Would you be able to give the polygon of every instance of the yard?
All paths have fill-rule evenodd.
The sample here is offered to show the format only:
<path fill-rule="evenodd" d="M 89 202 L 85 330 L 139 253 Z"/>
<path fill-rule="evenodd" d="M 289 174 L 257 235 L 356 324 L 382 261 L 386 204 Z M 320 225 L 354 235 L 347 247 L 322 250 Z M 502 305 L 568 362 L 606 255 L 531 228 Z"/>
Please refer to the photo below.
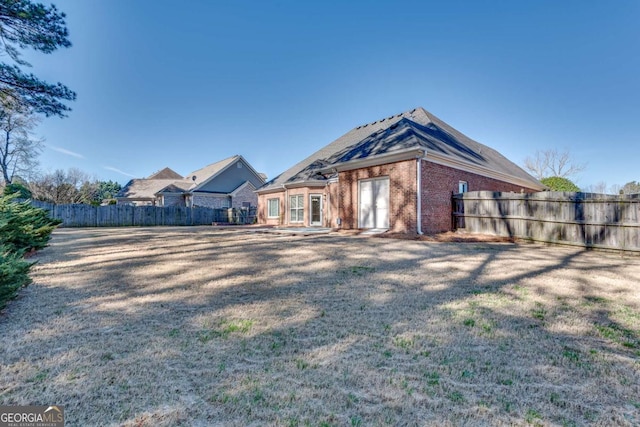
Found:
<path fill-rule="evenodd" d="M 444 243 L 337 235 L 277 235 L 245 230 L 216 230 L 210 227 L 160 228 L 57 229 L 49 247 L 35 256 L 34 282 L 0 315 L 0 405 L 63 404 L 68 426 L 245 425 L 323 426 L 418 425 L 640 425 L 640 257 L 562 247 L 492 242 Z"/>

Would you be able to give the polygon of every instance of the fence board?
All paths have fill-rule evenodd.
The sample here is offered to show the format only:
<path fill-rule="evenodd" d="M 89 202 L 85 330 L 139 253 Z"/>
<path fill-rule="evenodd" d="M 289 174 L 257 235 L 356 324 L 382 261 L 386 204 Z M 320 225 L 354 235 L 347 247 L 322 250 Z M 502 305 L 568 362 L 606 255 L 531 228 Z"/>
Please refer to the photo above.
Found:
<path fill-rule="evenodd" d="M 469 192 L 453 195 L 453 205 L 454 228 L 464 229 L 473 232 L 523 238 L 552 243 L 560 243 L 578 245 L 586 247 L 640 251 L 640 199 L 639 195 L 625 196 L 616 196 L 587 193 L 548 192 L 526 194 L 483 192 Z"/>
<path fill-rule="evenodd" d="M 61 227 L 109 227 L 132 226 L 175 226 L 210 225 L 214 223 L 227 224 L 253 224 L 256 214 L 256 208 L 222 209 L 216 209 L 200 207 L 192 208 L 176 206 L 164 207 L 118 205 L 96 206 L 81 204 L 58 205 L 37 201 L 31 201 L 34 206 L 47 210 L 51 217 L 63 220 Z"/>

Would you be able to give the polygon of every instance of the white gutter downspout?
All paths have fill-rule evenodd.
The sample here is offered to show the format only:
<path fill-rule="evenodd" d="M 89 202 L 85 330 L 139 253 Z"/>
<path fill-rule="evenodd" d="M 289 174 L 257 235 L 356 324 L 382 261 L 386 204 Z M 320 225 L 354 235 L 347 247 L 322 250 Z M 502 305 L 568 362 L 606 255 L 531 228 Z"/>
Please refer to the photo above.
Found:
<path fill-rule="evenodd" d="M 279 224 L 282 226 L 285 226 L 289 224 L 288 219 L 288 206 L 289 200 L 288 196 L 289 192 L 288 189 L 285 184 L 282 184 L 282 186 L 285 191 L 285 199 L 283 204 L 284 206 L 285 211 L 283 217 L 283 224 Z"/>
<path fill-rule="evenodd" d="M 421 206 L 422 202 L 421 197 L 421 192 L 422 188 L 421 181 L 421 171 L 422 155 L 416 159 L 417 161 L 417 180 L 416 178 L 417 186 L 417 232 L 420 236 L 423 234 L 421 226 L 422 215 L 421 214 Z"/>

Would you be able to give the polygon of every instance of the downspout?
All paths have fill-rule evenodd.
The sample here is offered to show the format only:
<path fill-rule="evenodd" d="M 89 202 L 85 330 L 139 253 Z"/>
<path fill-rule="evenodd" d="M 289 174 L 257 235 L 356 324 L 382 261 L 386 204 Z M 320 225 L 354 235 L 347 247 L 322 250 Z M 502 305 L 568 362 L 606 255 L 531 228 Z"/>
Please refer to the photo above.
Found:
<path fill-rule="evenodd" d="M 283 224 L 281 224 L 281 226 L 285 226 L 289 223 L 287 218 L 288 214 L 288 206 L 289 200 L 288 196 L 289 194 L 288 189 L 285 184 L 282 184 L 283 189 L 285 190 L 284 211 L 283 220 Z"/>
<path fill-rule="evenodd" d="M 421 177 L 421 173 L 422 155 L 416 159 L 417 161 L 417 177 L 416 181 L 417 185 L 417 216 L 416 214 L 417 222 L 417 232 L 420 236 L 423 234 L 421 224 L 422 219 L 421 208 L 422 200 L 421 196 L 422 188 Z"/>

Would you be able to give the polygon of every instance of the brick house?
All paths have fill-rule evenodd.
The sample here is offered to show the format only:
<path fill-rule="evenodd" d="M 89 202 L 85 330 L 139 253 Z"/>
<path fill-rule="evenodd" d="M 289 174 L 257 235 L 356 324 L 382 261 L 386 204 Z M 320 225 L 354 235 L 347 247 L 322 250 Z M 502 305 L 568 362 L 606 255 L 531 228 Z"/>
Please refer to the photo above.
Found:
<path fill-rule="evenodd" d="M 357 127 L 258 188 L 258 222 L 264 224 L 351 229 L 386 229 L 394 232 L 417 233 L 432 233 L 450 230 L 452 226 L 451 197 L 453 193 L 484 190 L 493 191 L 533 192 L 542 190 L 544 186 L 519 167 L 494 150 L 467 137 L 422 108 L 416 109 Z"/>
<path fill-rule="evenodd" d="M 235 155 L 197 170 L 184 177 L 169 168 L 164 169 L 144 179 L 133 179 L 115 196 L 118 204 L 161 206 L 178 206 L 224 208 L 237 208 L 253 206 L 257 206 L 258 197 L 254 191 L 265 183 L 265 176 L 256 172 L 250 164 L 240 155 Z"/>

